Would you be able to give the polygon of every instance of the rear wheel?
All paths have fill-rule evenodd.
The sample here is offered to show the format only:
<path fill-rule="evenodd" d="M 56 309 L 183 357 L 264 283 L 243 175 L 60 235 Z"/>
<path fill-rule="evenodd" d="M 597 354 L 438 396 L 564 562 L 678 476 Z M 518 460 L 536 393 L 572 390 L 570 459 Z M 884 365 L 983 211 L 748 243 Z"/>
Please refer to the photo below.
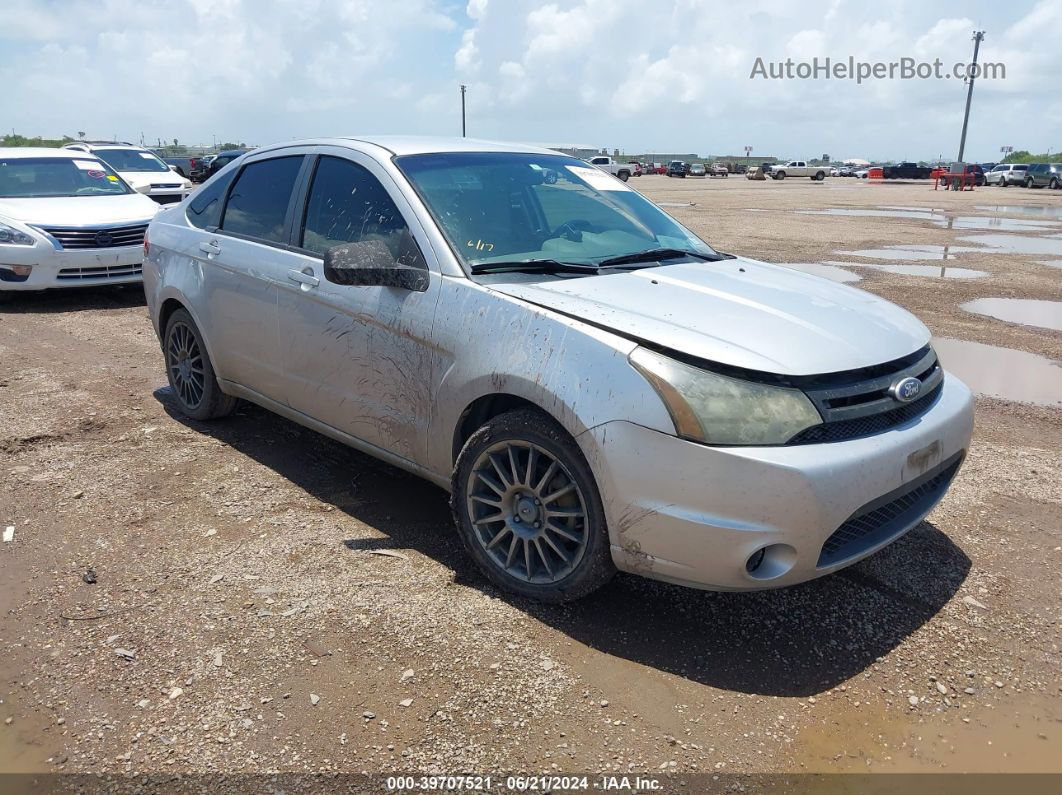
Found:
<path fill-rule="evenodd" d="M 815 174 L 814 179 L 817 181 L 821 181 L 825 179 L 825 173 L 820 171 Z"/>
<path fill-rule="evenodd" d="M 626 182 L 630 176 L 629 172 L 625 171 L 620 171 L 617 175 L 620 180 Z"/>
<path fill-rule="evenodd" d="M 1030 189 L 1034 187 L 1034 183 L 1032 179 L 1033 178 L 1026 178 L 1024 185 L 1025 188 Z"/>
<path fill-rule="evenodd" d="M 168 380 L 182 413 L 193 419 L 204 420 L 219 418 L 230 414 L 235 407 L 237 400 L 221 391 L 199 330 L 188 312 L 178 308 L 168 319 L 163 339 L 163 348 Z"/>
<path fill-rule="evenodd" d="M 1059 189 L 1062 185 L 1057 178 L 1052 178 L 1049 185 L 1049 189 Z"/>
<path fill-rule="evenodd" d="M 575 440 L 555 421 L 535 409 L 519 409 L 494 417 L 471 436 L 460 453 L 453 476 L 451 505 L 463 545 L 487 577 L 501 588 L 536 600 L 561 603 L 579 598 L 602 586 L 616 572 L 609 551 L 608 533 L 600 496 L 592 474 Z"/>

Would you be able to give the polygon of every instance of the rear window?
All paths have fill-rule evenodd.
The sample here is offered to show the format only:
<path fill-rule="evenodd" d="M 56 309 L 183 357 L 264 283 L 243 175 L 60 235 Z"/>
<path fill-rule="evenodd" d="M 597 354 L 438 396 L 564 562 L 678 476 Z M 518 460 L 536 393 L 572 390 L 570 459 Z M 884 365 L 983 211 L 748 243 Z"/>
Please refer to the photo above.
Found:
<path fill-rule="evenodd" d="M 128 194 L 132 191 L 109 167 L 92 156 L 80 157 L 9 158 L 0 160 L 0 198 L 34 198 Z"/>
<path fill-rule="evenodd" d="M 1022 164 L 1018 164 L 1020 165 L 1015 165 L 1013 166 L 1013 170 L 1018 171 L 1024 171 L 1028 169 L 1028 165 Z"/>
<path fill-rule="evenodd" d="M 283 242 L 287 210 L 295 182 L 303 161 L 303 155 L 269 159 L 249 164 L 243 168 L 230 193 L 221 228 L 229 232 L 271 242 Z"/>

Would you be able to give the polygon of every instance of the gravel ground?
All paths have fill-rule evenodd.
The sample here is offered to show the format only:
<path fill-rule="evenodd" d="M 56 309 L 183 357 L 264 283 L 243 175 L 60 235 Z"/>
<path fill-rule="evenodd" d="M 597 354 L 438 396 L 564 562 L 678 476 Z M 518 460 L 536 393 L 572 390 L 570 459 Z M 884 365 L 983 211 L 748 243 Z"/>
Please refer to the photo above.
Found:
<path fill-rule="evenodd" d="M 884 551 L 837 575 L 787 590 L 745 594 L 699 592 L 623 576 L 580 604 L 549 608 L 499 594 L 471 567 L 454 535 L 443 491 L 252 406 L 214 425 L 188 421 L 175 413 L 140 293 L 129 289 L 27 295 L 0 311 L 0 525 L 14 527 L 14 540 L 0 545 L 0 640 L 4 661 L 0 695 L 0 771 L 140 772 L 609 772 L 681 775 L 845 770 L 1062 772 L 1059 647 L 1062 504 L 1061 411 L 979 396 L 974 449 L 950 493 L 926 522 Z M 863 267 L 876 261 L 843 253 L 894 245 L 976 245 L 960 238 L 991 231 L 941 227 L 921 218 L 808 216 L 798 209 L 931 207 L 962 217 L 1029 219 L 1030 215 L 975 210 L 1000 203 L 1062 207 L 1062 195 L 1046 191 L 934 192 L 925 185 L 870 185 L 854 181 L 671 180 L 653 175 L 631 183 L 721 249 L 773 262 L 847 262 L 862 287 L 912 309 L 938 334 L 1062 359 L 1062 332 L 1020 326 L 965 312 L 958 305 L 978 296 L 1062 299 L 1061 273 L 1044 254 L 961 253 L 956 264 L 991 274 L 976 280 L 897 275 Z M 1033 236 L 1058 241 L 1059 227 Z"/>

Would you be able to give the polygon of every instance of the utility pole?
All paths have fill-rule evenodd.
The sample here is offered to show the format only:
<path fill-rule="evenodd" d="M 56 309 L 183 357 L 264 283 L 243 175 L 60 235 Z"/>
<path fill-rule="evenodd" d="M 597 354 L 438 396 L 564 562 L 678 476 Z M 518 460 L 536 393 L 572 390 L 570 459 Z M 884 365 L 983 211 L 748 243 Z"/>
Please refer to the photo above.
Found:
<path fill-rule="evenodd" d="M 964 152 L 972 97 L 977 68 L 977 62 L 979 46 L 985 35 L 984 31 L 975 31 L 973 35 L 974 47 L 972 64 L 968 67 L 967 74 L 968 91 L 966 100 L 964 117 L 957 161 L 963 162 Z"/>
<path fill-rule="evenodd" d="M 461 113 L 462 133 L 462 137 L 466 137 L 466 124 L 465 101 L 466 87 L 465 83 L 460 85 L 461 99 Z"/>

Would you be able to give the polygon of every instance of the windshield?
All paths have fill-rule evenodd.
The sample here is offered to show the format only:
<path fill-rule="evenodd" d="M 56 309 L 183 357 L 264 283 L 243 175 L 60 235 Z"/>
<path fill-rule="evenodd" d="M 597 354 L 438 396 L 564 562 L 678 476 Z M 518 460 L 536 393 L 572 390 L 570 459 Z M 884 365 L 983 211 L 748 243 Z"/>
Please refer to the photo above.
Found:
<path fill-rule="evenodd" d="M 559 155 L 478 152 L 407 155 L 394 160 L 418 192 L 464 265 L 542 259 L 593 266 L 604 260 L 654 249 L 674 249 L 717 258 L 715 251 L 626 184 L 582 161 Z"/>
<path fill-rule="evenodd" d="M 93 155 L 100 158 L 112 166 L 117 172 L 170 172 L 169 166 L 152 153 L 135 149 L 101 149 L 93 152 Z"/>
<path fill-rule="evenodd" d="M 88 156 L 75 159 L 65 157 L 17 158 L 0 158 L 0 198 L 31 198 L 126 194 L 132 191 L 106 164 Z"/>

